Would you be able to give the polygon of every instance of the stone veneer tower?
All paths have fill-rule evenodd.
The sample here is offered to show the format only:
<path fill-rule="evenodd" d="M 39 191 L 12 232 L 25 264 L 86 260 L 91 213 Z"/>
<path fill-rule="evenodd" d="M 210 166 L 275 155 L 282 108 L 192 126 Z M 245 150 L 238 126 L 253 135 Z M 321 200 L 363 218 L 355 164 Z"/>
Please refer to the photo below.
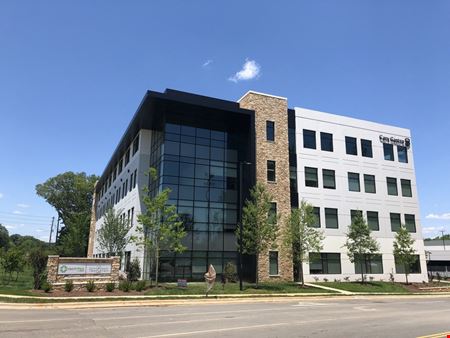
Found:
<path fill-rule="evenodd" d="M 96 228 L 96 223 L 97 217 L 96 219 L 97 201 L 96 188 L 98 181 L 96 181 L 94 185 L 94 192 L 92 197 L 92 201 L 91 216 L 90 222 L 89 239 L 88 244 L 87 257 L 93 257 L 94 245 L 95 236 Z"/>
<path fill-rule="evenodd" d="M 261 93 L 249 91 L 238 101 L 241 108 L 255 110 L 256 175 L 257 182 L 263 183 L 266 187 L 268 192 L 272 195 L 277 206 L 277 212 L 280 216 L 279 225 L 280 230 L 277 243 L 279 276 L 269 276 L 269 257 L 268 252 L 262 254 L 257 258 L 259 261 L 259 267 L 258 276 L 261 281 L 274 279 L 293 280 L 293 266 L 291 253 L 281 245 L 281 234 L 284 227 L 286 218 L 290 215 L 291 210 L 290 197 L 289 149 L 288 136 L 288 107 L 286 98 L 279 97 Z M 276 165 L 276 182 L 270 182 L 267 179 L 267 160 L 275 161 Z M 268 141 L 266 135 L 266 121 L 274 121 L 275 129 L 275 137 L 274 141 Z"/>

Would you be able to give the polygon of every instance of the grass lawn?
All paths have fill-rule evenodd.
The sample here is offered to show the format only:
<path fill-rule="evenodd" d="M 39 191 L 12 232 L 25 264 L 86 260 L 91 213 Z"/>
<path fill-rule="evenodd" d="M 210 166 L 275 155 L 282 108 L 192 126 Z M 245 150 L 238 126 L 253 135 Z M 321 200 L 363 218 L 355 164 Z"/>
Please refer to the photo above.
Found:
<path fill-rule="evenodd" d="M 209 293 L 210 296 L 226 294 L 266 294 L 275 293 L 279 294 L 300 293 L 333 293 L 333 292 L 316 288 L 308 287 L 310 288 L 302 288 L 294 283 L 260 283 L 259 288 L 256 289 L 254 284 L 250 284 L 244 283 L 244 289 L 241 293 L 239 289 L 239 283 L 227 283 L 223 290 L 221 283 L 216 283 L 213 288 Z M 201 295 L 205 294 L 206 288 L 205 283 L 193 283 L 188 283 L 188 287 L 184 289 L 182 288 L 178 288 L 175 283 L 164 283 L 158 288 L 152 288 L 145 291 L 145 295 L 193 295 L 197 294 Z"/>
<path fill-rule="evenodd" d="M 0 272 L 0 294 L 26 295 L 31 295 L 33 294 L 27 290 L 32 290 L 33 284 L 33 280 L 32 273 L 31 269 L 27 267 L 23 272 L 19 274 L 17 281 L 15 281 L 15 273 L 11 281 L 8 281 L 9 277 L 2 272 Z"/>
<path fill-rule="evenodd" d="M 378 293 L 376 292 L 391 293 L 411 293 L 403 285 L 398 283 L 384 282 L 372 281 L 374 282 L 367 282 L 364 284 L 357 282 L 328 282 L 314 283 L 316 284 L 347 291 L 356 292 L 371 292 Z"/>

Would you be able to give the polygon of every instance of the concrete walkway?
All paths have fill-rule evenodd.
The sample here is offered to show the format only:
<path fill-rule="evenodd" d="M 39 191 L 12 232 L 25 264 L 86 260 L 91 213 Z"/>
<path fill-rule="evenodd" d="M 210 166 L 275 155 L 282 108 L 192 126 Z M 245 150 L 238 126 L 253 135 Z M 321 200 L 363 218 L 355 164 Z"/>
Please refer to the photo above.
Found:
<path fill-rule="evenodd" d="M 318 288 L 343 294 L 347 295 L 351 295 L 355 294 L 354 292 L 338 289 L 325 286 L 321 285 L 319 285 L 308 283 L 304 283 L 306 286 Z"/>

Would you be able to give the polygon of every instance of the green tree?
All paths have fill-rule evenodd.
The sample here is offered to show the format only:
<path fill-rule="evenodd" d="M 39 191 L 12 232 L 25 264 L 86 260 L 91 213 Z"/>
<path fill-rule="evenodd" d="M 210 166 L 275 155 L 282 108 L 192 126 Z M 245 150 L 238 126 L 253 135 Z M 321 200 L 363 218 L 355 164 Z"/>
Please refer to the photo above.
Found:
<path fill-rule="evenodd" d="M 371 255 L 376 254 L 379 250 L 379 245 L 375 239 L 371 235 L 371 231 L 368 225 L 361 212 L 357 212 L 350 225 L 348 230 L 346 242 L 344 246 L 347 248 L 347 254 L 351 262 L 354 263 L 356 262 L 360 264 L 361 272 L 361 281 L 363 284 L 365 280 L 364 275 L 364 259 L 367 255 Z"/>
<path fill-rule="evenodd" d="M 155 280 L 156 286 L 158 286 L 159 266 L 160 252 L 163 250 L 179 253 L 183 252 L 186 248 L 182 245 L 182 241 L 186 234 L 183 224 L 179 216 L 176 212 L 176 206 L 168 204 L 169 196 L 171 190 L 167 188 L 158 192 L 153 196 L 150 195 L 148 188 L 143 188 L 143 196 L 142 200 L 145 208 L 143 213 L 137 216 L 138 225 L 136 228 L 137 236 L 133 237 L 133 241 L 140 245 L 144 246 L 146 254 L 155 262 Z M 149 174 L 151 183 L 158 182 L 158 178 L 156 169 L 150 167 Z"/>
<path fill-rule="evenodd" d="M 286 220 L 286 224 L 283 236 L 283 242 L 286 247 L 292 251 L 294 264 L 297 264 L 298 277 L 304 288 L 304 283 L 303 262 L 309 261 L 309 252 L 320 252 L 322 249 L 322 242 L 324 238 L 323 232 L 313 227 L 317 222 L 317 219 L 315 215 L 313 206 L 302 200 L 299 208 L 292 209 L 291 215 Z"/>
<path fill-rule="evenodd" d="M 9 234 L 8 230 L 1 224 L 0 225 L 0 252 L 2 251 L 6 252 L 8 250 L 10 241 Z"/>
<path fill-rule="evenodd" d="M 399 230 L 396 235 L 393 245 L 393 253 L 396 260 L 399 264 L 403 265 L 405 274 L 406 284 L 408 284 L 408 277 L 410 270 L 411 265 L 415 262 L 416 258 L 415 251 L 413 247 L 415 241 L 412 237 L 410 233 L 403 224 Z"/>
<path fill-rule="evenodd" d="M 24 257 L 23 253 L 15 248 L 12 248 L 4 254 L 1 263 L 4 273 L 8 275 L 8 280 L 11 281 L 12 279 L 12 274 L 16 272 L 16 276 L 15 280 L 17 281 L 19 273 L 23 271 L 26 263 Z"/>
<path fill-rule="evenodd" d="M 101 227 L 97 232 L 97 241 L 101 249 L 110 255 L 118 254 L 118 255 L 122 256 L 123 251 L 128 243 L 130 242 L 130 236 L 128 236 L 129 228 L 129 221 L 124 217 L 120 216 L 123 210 L 118 210 L 117 214 L 113 208 L 109 208 L 105 213 L 103 225 Z"/>
<path fill-rule="evenodd" d="M 250 191 L 250 199 L 247 199 L 242 210 L 242 237 L 238 226 L 236 233 L 238 240 L 242 240 L 242 254 L 256 255 L 256 288 L 259 284 L 258 267 L 259 258 L 260 254 L 265 253 L 274 243 L 277 237 L 278 228 L 277 223 L 277 215 L 271 214 L 271 205 L 272 197 L 261 183 L 257 183 Z"/>
<path fill-rule="evenodd" d="M 46 281 L 45 272 L 47 264 L 48 254 L 43 246 L 37 246 L 29 252 L 28 256 L 28 260 L 29 264 L 33 271 L 34 289 L 41 289 L 42 284 Z"/>
<path fill-rule="evenodd" d="M 61 248 L 61 255 L 80 256 L 85 256 L 87 251 L 90 221 L 90 215 L 92 203 L 92 197 L 95 183 L 99 178 L 93 174 L 89 176 L 84 173 L 65 172 L 49 179 L 43 183 L 36 186 L 36 191 L 38 195 L 42 197 L 51 205 L 55 208 L 64 225 L 59 235 L 60 242 L 58 244 Z"/>

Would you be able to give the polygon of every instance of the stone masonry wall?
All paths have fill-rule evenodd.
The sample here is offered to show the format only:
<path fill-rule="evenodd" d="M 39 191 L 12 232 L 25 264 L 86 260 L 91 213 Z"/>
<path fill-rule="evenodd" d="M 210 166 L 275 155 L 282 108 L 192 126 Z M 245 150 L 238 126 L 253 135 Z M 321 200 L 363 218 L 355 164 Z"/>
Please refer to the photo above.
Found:
<path fill-rule="evenodd" d="M 97 209 L 96 200 L 96 191 L 97 181 L 94 185 L 93 199 L 92 203 L 91 214 L 90 224 L 89 239 L 88 244 L 87 257 L 93 257 L 94 245 L 95 238 L 96 224 L 96 207 Z"/>
<path fill-rule="evenodd" d="M 120 261 L 120 257 L 117 256 L 109 258 L 91 258 L 69 257 L 48 256 L 47 269 L 47 281 L 53 285 L 54 289 L 59 290 L 64 290 L 65 281 L 72 280 L 74 284 L 74 290 L 83 289 L 88 281 L 93 280 L 98 288 L 104 288 L 105 284 L 111 282 L 118 283 L 119 279 Z M 81 264 L 86 263 L 111 263 L 111 274 L 88 274 L 78 275 L 74 274 L 68 275 L 58 275 L 58 265 L 65 263 L 77 263 Z"/>
<path fill-rule="evenodd" d="M 273 197 L 273 202 L 277 202 L 277 212 L 281 217 L 278 222 L 280 231 L 278 235 L 277 246 L 278 256 L 279 276 L 269 276 L 269 261 L 268 252 L 261 254 L 259 258 L 259 267 L 258 276 L 261 281 L 278 279 L 291 281 L 293 278 L 293 267 L 291 254 L 290 250 L 286 250 L 281 244 L 281 236 L 285 223 L 286 218 L 290 215 L 291 210 L 290 199 L 289 147 L 288 138 L 288 110 L 287 99 L 272 96 L 253 92 L 248 92 L 240 101 L 240 107 L 255 111 L 256 158 L 256 180 L 266 186 L 267 190 Z M 267 182 L 267 160 L 274 160 L 276 163 L 276 182 Z M 275 141 L 267 141 L 266 136 L 266 121 L 273 121 L 275 124 Z"/>

